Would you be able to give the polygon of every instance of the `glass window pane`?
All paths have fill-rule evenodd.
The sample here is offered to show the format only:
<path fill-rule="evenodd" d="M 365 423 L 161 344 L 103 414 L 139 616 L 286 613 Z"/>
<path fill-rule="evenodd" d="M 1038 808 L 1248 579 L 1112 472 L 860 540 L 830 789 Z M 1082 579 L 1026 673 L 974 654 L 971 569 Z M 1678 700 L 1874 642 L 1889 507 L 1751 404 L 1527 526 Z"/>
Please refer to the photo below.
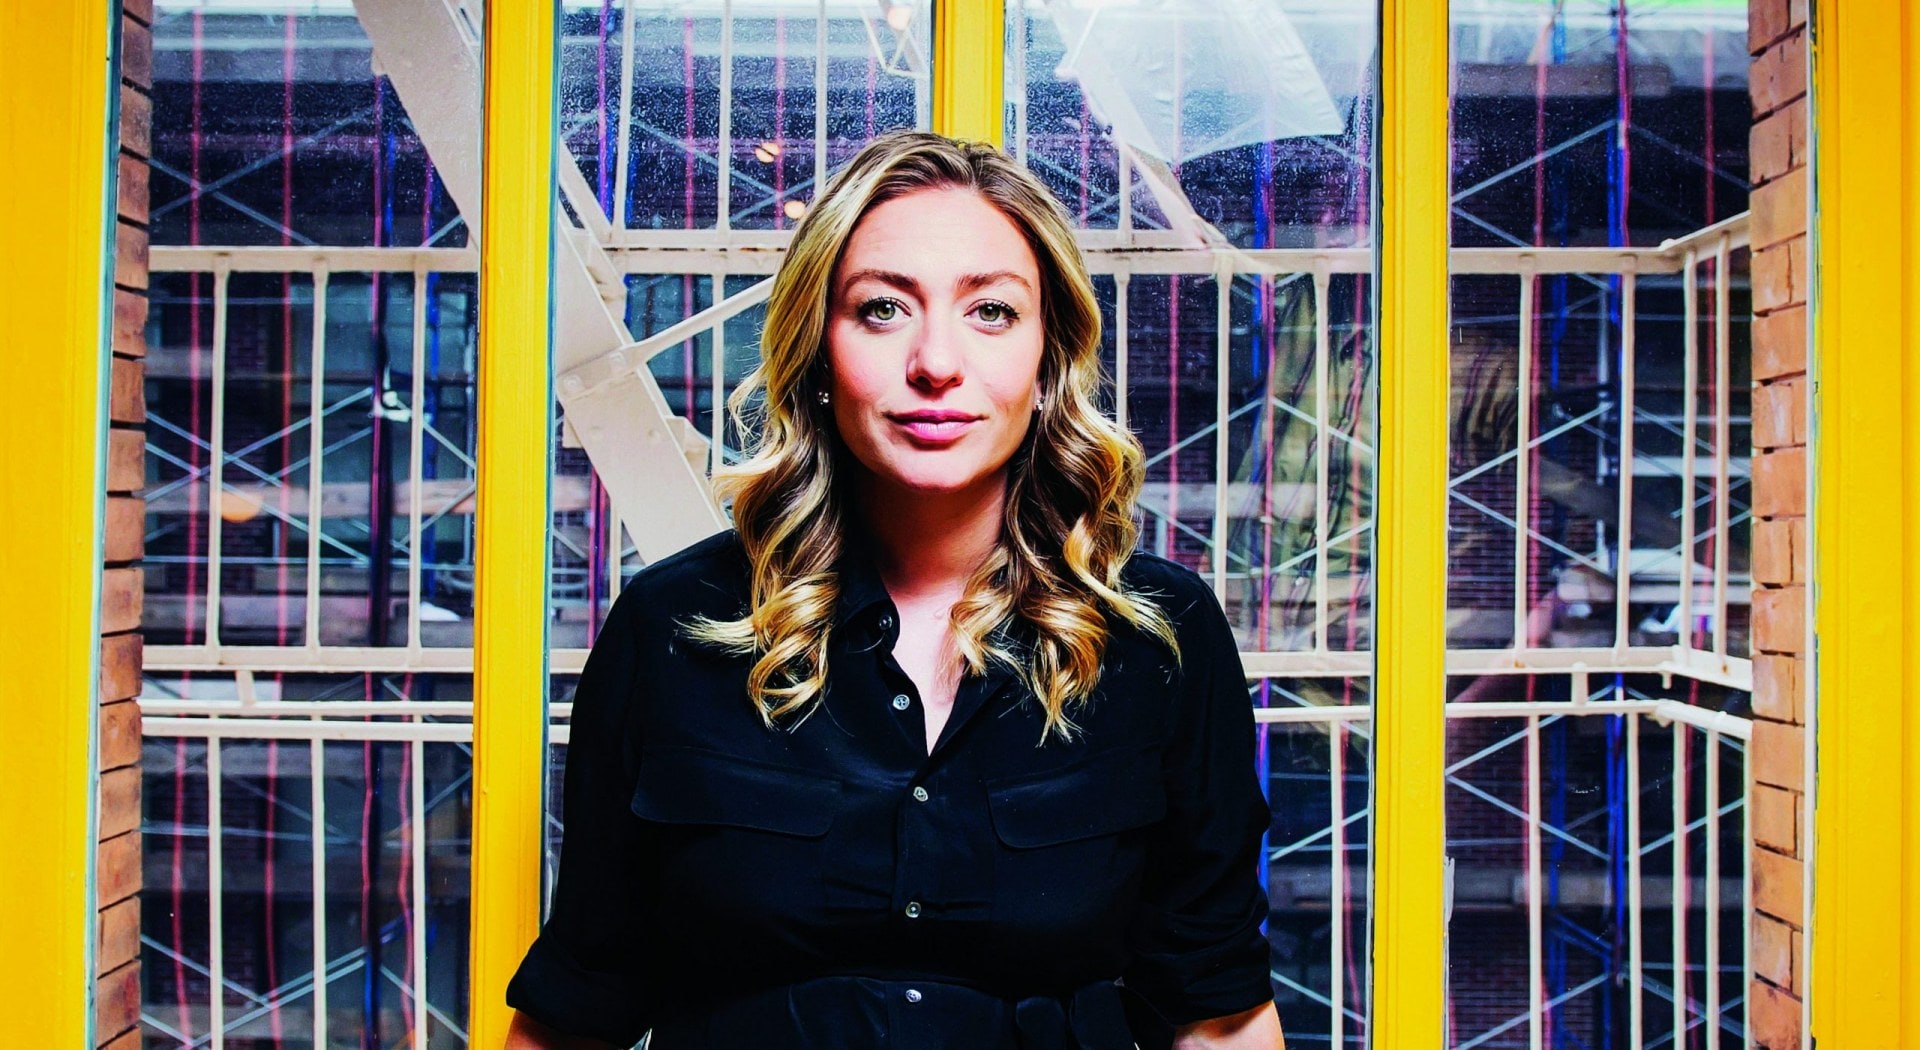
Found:
<path fill-rule="evenodd" d="M 152 293 L 148 327 L 143 785 L 143 1038 L 161 1044 L 298 1045 L 360 1040 L 448 1046 L 465 1043 L 472 702 L 472 661 L 477 276 L 461 205 L 477 197 L 479 91 L 419 70 L 477 69 L 477 39 L 461 5 L 241 4 L 162 0 L 153 11 Z M 470 49 L 467 55 L 417 53 L 434 39 Z"/>
<path fill-rule="evenodd" d="M 1644 1045 L 1701 1040 L 1711 1025 L 1732 1041 L 1744 1027 L 1744 744 L 1713 718 L 1747 712 L 1748 384 L 1746 249 L 1747 4 L 1509 3 L 1453 4 L 1452 334 L 1448 610 L 1448 854 L 1454 865 L 1448 1021 L 1452 1045 Z"/>

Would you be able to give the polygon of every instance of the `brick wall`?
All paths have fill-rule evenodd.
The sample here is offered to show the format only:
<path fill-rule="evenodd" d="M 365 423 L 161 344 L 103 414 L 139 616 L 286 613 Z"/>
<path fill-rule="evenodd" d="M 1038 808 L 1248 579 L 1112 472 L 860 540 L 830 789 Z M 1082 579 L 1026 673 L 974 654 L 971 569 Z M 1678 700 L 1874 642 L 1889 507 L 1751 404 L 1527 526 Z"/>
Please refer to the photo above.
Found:
<path fill-rule="evenodd" d="M 136 699 L 140 683 L 144 501 L 138 494 L 144 487 L 144 369 L 148 274 L 148 192 L 152 102 L 151 0 L 123 0 L 121 27 L 120 139 L 114 281 L 104 564 L 102 576 L 99 757 L 98 933 L 95 1035 L 99 1046 L 123 1050 L 140 1047 L 140 914 L 141 726 Z"/>
<path fill-rule="evenodd" d="M 1752 866 L 1756 913 L 1751 936 L 1755 978 L 1748 998 L 1755 1046 L 1766 1050 L 1799 1049 L 1807 959 L 1803 902 L 1806 866 L 1805 761 L 1808 549 L 1807 542 L 1808 339 L 1807 272 L 1809 167 L 1807 0 L 1752 0 L 1749 7 L 1750 85 L 1755 122 L 1751 129 L 1753 338 L 1753 592 L 1754 725 L 1750 785 L 1755 845 Z"/>

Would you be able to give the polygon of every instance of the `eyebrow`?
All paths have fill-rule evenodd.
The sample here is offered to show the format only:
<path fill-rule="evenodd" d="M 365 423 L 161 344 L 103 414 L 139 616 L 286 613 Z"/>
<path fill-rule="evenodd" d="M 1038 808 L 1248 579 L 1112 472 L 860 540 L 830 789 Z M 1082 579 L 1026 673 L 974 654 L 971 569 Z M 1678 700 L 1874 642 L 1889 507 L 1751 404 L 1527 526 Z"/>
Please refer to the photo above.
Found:
<path fill-rule="evenodd" d="M 876 280 L 908 291 L 917 295 L 921 294 L 921 285 L 916 279 L 908 275 L 884 269 L 866 268 L 848 274 L 843 284 L 843 290 L 864 279 Z M 1015 282 L 1032 294 L 1033 288 L 1026 278 L 1010 269 L 962 275 L 957 283 L 958 291 L 963 294 L 1000 281 Z"/>

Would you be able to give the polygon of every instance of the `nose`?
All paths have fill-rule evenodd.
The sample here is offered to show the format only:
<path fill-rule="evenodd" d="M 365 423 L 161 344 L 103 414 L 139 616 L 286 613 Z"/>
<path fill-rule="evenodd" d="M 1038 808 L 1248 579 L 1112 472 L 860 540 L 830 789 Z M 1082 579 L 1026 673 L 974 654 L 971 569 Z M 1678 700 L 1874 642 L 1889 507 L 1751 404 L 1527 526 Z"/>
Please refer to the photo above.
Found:
<path fill-rule="evenodd" d="M 919 335 L 910 352 L 907 362 L 907 382 L 922 390 L 937 390 L 957 385 L 962 381 L 964 369 L 963 354 L 959 345 L 958 323 L 933 310 L 919 330 Z"/>

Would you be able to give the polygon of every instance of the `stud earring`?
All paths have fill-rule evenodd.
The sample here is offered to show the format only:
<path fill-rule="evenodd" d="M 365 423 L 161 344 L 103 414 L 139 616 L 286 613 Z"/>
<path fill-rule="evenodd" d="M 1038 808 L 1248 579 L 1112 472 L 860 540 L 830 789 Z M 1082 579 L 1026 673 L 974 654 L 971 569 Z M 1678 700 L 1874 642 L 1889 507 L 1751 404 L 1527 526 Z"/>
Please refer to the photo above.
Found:
<path fill-rule="evenodd" d="M 822 406 L 827 406 L 830 402 L 830 391 L 823 389 L 818 391 L 816 396 L 818 404 Z"/>
<path fill-rule="evenodd" d="M 1036 397 L 1035 408 L 1036 412 L 1044 411 L 1045 404 L 1046 400 L 1044 395 L 1040 395 Z"/>

